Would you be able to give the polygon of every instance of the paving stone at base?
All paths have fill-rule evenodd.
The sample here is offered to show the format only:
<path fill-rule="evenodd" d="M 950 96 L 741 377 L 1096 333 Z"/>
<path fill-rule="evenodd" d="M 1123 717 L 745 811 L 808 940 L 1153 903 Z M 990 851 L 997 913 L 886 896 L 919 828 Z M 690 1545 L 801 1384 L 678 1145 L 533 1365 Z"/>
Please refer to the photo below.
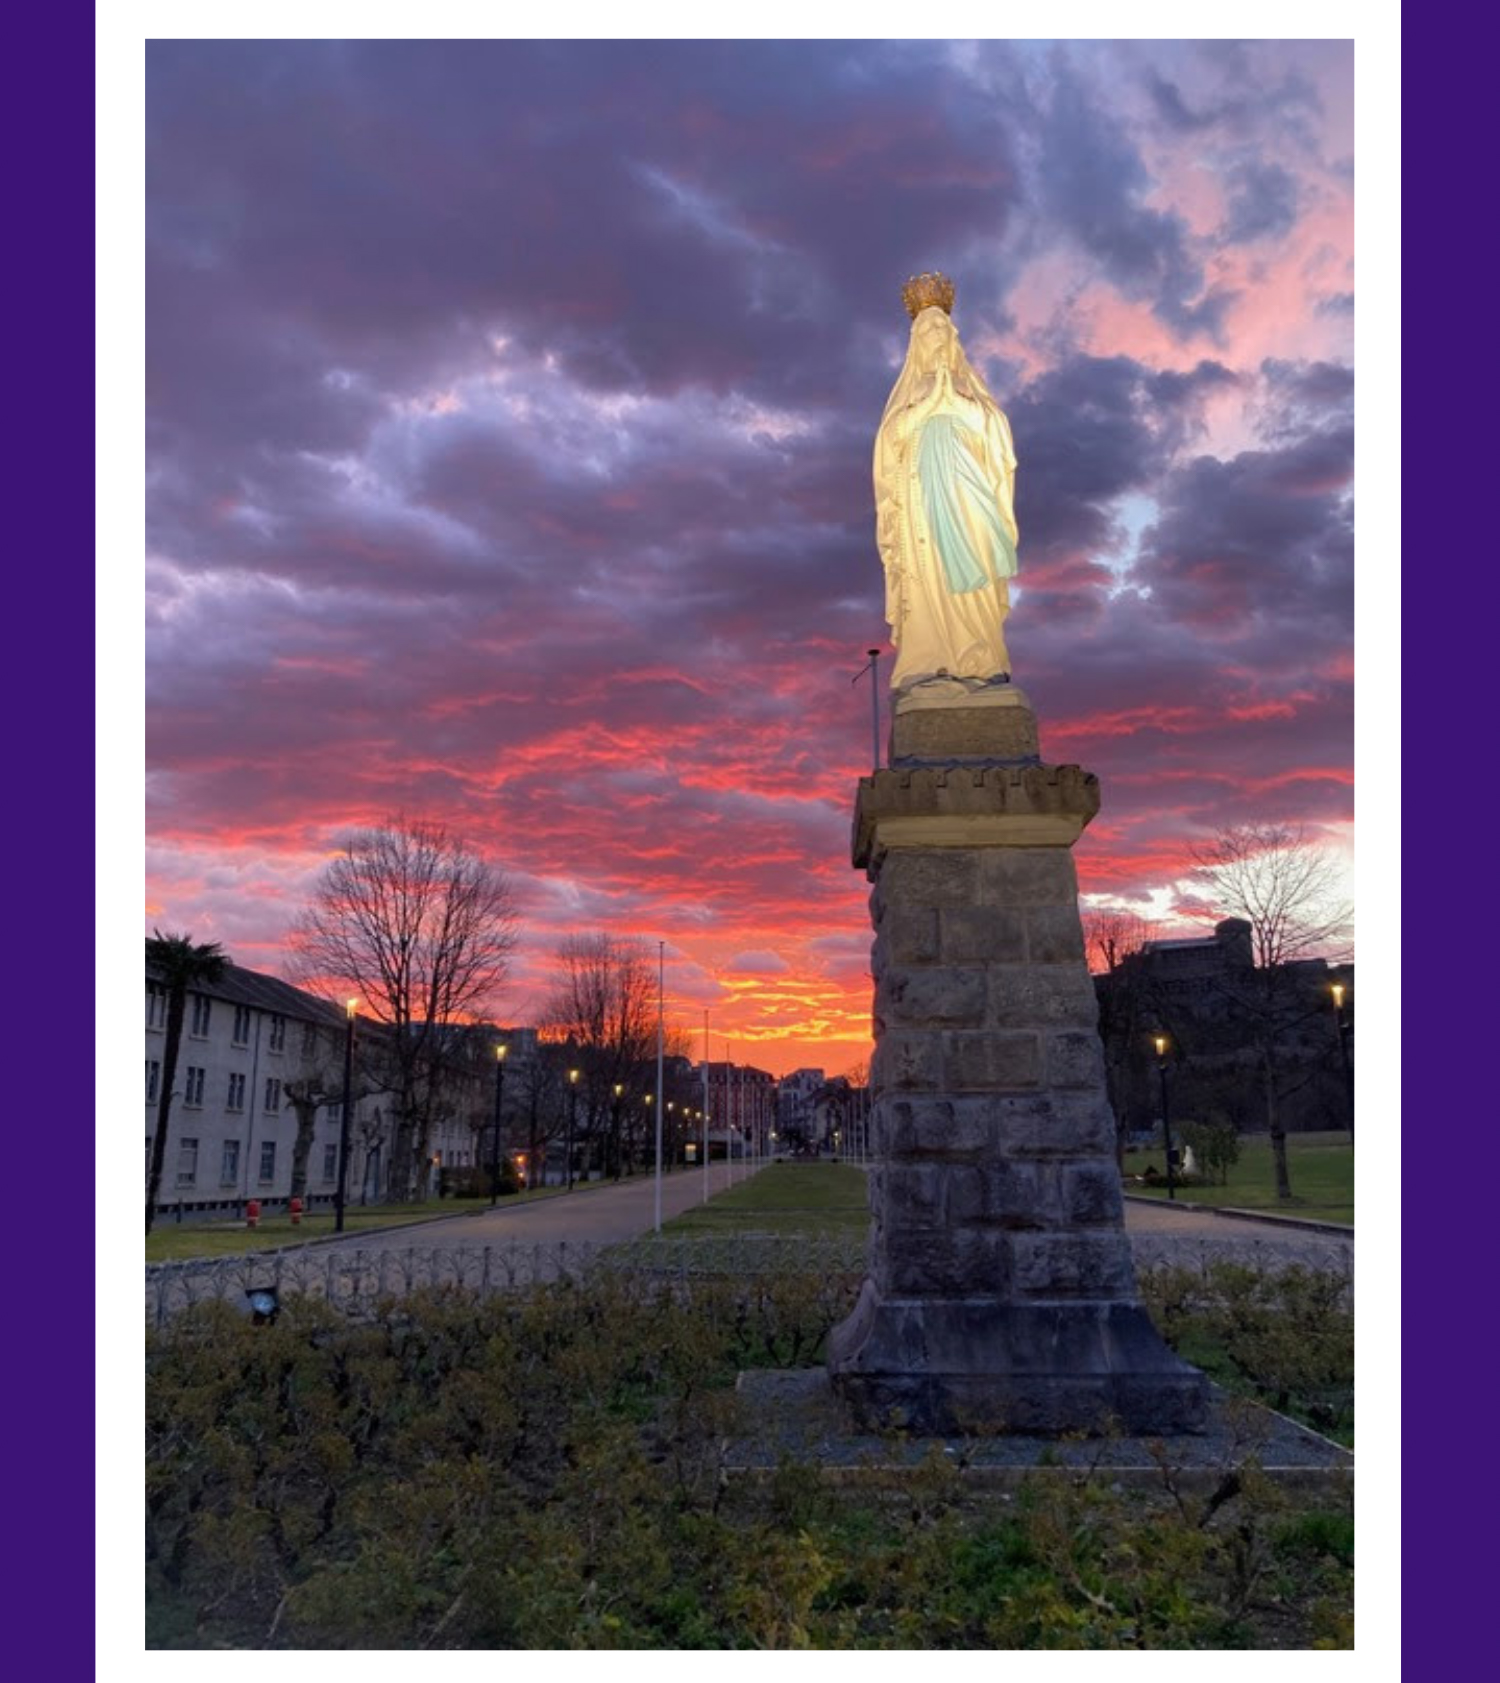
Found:
<path fill-rule="evenodd" d="M 736 1382 L 745 1431 L 728 1445 L 727 1470 L 732 1476 L 769 1476 L 788 1459 L 832 1481 L 897 1482 L 936 1452 L 950 1457 L 971 1485 L 1005 1487 L 1039 1476 L 1090 1476 L 1160 1488 L 1163 1466 L 1173 1469 L 1175 1486 L 1182 1491 L 1213 1490 L 1228 1471 L 1253 1458 L 1259 1470 L 1283 1486 L 1322 1485 L 1351 1477 L 1355 1459 L 1350 1451 L 1273 1411 L 1209 1387 L 1206 1412 L 1198 1432 L 1164 1438 L 1156 1433 L 1117 1432 L 1085 1438 L 1038 1431 L 972 1435 L 961 1431 L 876 1433 L 857 1427 L 822 1369 L 744 1371 Z"/>

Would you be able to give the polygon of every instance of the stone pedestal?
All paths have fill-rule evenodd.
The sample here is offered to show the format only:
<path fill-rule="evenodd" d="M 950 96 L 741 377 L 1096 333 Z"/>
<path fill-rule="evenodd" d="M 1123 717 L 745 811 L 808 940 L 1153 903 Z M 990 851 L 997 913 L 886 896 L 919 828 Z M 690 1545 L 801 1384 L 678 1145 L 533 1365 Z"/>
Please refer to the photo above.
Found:
<path fill-rule="evenodd" d="M 828 1362 L 834 1386 L 860 1427 L 902 1426 L 920 1433 L 1124 1431 L 1165 1434 L 1201 1430 L 1209 1401 L 1205 1378 L 1166 1348 L 1139 1303 L 1123 1212 L 1092 983 L 1085 962 L 1071 845 L 1099 808 L 1098 779 L 1076 767 L 970 757 L 986 730 L 1035 745 L 1035 720 L 1023 702 L 979 704 L 968 699 L 896 714 L 892 741 L 914 762 L 912 720 L 932 761 L 879 771 L 859 783 L 853 859 L 873 880 L 875 1050 L 871 1071 L 875 1153 L 869 1274 L 853 1314 L 832 1333 Z"/>
<path fill-rule="evenodd" d="M 1012 684 L 971 687 L 958 680 L 931 680 L 893 700 L 889 761 L 894 770 L 930 764 L 1040 764 L 1036 717 L 1024 692 Z"/>

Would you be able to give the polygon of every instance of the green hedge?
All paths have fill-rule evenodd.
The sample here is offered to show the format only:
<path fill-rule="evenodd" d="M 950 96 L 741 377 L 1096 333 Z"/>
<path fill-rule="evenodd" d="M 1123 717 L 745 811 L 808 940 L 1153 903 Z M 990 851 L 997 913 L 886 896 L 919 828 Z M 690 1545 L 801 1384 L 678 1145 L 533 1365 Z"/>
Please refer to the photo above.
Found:
<path fill-rule="evenodd" d="M 1120 1490 L 1087 1475 L 1032 1480 L 1015 1498 L 978 1495 L 943 1456 L 913 1471 L 894 1500 L 832 1483 L 791 1462 L 766 1481 L 724 1477 L 725 1442 L 740 1428 L 733 1382 L 739 1369 L 815 1363 L 828 1329 L 849 1307 L 852 1279 L 784 1275 L 754 1282 L 653 1283 L 626 1275 L 539 1289 L 520 1300 L 434 1294 L 393 1304 L 371 1325 L 343 1321 L 317 1301 L 291 1301 L 274 1327 L 254 1328 L 222 1305 L 206 1305 L 149 1337 L 147 1418 L 148 1640 L 153 1647 L 422 1648 L 926 1648 L 1348 1646 L 1352 1639 L 1352 1546 L 1347 1493 L 1301 1510 L 1248 1467 L 1211 1502 Z M 1178 1337 L 1197 1324 L 1185 1291 L 1171 1301 Z"/>

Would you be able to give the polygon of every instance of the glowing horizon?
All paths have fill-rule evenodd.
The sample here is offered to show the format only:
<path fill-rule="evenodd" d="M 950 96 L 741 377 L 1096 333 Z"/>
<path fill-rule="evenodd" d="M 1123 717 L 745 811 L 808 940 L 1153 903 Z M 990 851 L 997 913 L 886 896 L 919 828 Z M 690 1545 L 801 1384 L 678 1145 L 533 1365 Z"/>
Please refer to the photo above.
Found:
<path fill-rule="evenodd" d="M 1085 901 L 1133 906 L 1178 934 L 1191 847 L 1218 826 L 1254 820 L 1301 822 L 1347 859 L 1352 825 L 1352 48 L 1339 42 L 900 43 L 155 41 L 148 46 L 148 926 L 221 942 L 238 964 L 284 974 L 286 932 L 342 832 L 402 812 L 441 821 L 513 877 L 523 936 L 497 1018 L 531 1021 L 562 935 L 597 930 L 668 943 L 667 995 L 691 1035 L 705 1005 L 741 1063 L 842 1073 L 869 1056 L 868 887 L 847 863 L 854 781 L 869 768 L 869 693 L 850 681 L 885 635 L 869 482 L 869 448 L 906 334 L 902 281 L 937 266 L 957 280 L 956 320 L 1016 434 L 1021 571 L 1007 635 L 1049 759 L 1099 774 L 1104 807 L 1074 851 Z"/>

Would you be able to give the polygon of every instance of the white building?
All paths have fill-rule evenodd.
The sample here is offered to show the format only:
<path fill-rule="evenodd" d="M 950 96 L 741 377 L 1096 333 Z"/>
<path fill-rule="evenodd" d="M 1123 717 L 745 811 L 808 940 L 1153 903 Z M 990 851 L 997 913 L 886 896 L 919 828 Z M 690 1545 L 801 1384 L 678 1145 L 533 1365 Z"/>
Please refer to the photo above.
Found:
<path fill-rule="evenodd" d="M 336 1007 L 282 981 L 230 963 L 221 980 L 188 993 L 159 1197 L 158 1219 L 177 1211 L 238 1213 L 250 1198 L 274 1204 L 289 1198 L 297 1119 L 288 1087 L 331 1095 L 316 1108 L 315 1133 L 307 1165 L 307 1203 L 310 1208 L 332 1205 L 337 1178 L 345 1017 Z M 345 1196 L 352 1202 L 376 1197 L 382 1184 L 382 1152 L 388 1150 L 388 1100 L 382 1095 L 358 1101 L 351 1119 L 349 1173 Z M 148 970 L 146 982 L 145 1158 L 147 1181 L 163 1074 L 167 990 Z"/>

